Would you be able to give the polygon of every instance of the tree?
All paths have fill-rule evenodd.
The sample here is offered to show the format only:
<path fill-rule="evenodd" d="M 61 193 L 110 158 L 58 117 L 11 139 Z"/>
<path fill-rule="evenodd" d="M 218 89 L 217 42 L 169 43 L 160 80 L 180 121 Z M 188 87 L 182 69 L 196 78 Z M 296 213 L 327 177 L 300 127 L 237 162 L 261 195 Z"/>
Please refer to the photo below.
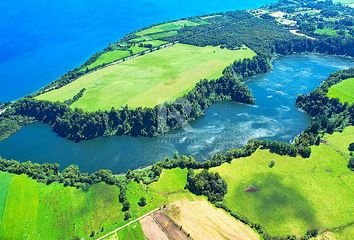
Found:
<path fill-rule="evenodd" d="M 275 165 L 275 161 L 276 160 L 272 159 L 269 164 L 269 166 L 268 164 L 269 168 L 273 168 Z"/>
<path fill-rule="evenodd" d="M 348 148 L 349 151 L 354 151 L 354 141 L 352 144 L 351 142 Z"/>
<path fill-rule="evenodd" d="M 138 205 L 142 207 L 148 204 L 147 203 L 147 202 L 145 197 L 141 197 L 138 204 L 140 204 Z"/>
<path fill-rule="evenodd" d="M 354 157 L 352 157 L 349 162 L 348 164 L 348 168 L 353 171 L 354 171 Z"/>
<path fill-rule="evenodd" d="M 125 212 L 124 216 L 124 220 L 127 220 L 131 218 L 131 214 L 128 210 L 127 212 Z"/>
<path fill-rule="evenodd" d="M 128 201 L 124 201 L 122 205 L 123 205 L 122 211 L 128 211 L 130 209 L 130 205 Z"/>

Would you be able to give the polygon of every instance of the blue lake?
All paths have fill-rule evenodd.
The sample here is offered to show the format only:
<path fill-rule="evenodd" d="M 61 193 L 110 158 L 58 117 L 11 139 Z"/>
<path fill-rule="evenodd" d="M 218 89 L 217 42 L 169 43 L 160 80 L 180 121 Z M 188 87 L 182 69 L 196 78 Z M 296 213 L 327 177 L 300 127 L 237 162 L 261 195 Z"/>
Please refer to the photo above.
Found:
<path fill-rule="evenodd" d="M 240 147 L 252 138 L 263 138 L 289 142 L 300 132 L 306 128 L 309 122 L 309 118 L 307 114 L 297 109 L 295 105 L 296 95 L 310 92 L 314 89 L 330 74 L 338 70 L 354 66 L 354 59 L 328 56 L 304 55 L 296 55 L 281 58 L 274 62 L 273 70 L 269 73 L 252 78 L 246 82 L 256 99 L 256 104 L 251 106 L 230 102 L 226 102 L 214 105 L 207 110 L 205 116 L 191 123 L 191 131 L 177 130 L 163 136 L 151 138 L 140 137 L 136 138 L 125 136 L 108 137 L 75 143 L 56 136 L 47 125 L 38 123 L 27 126 L 8 139 L 0 143 L 0 155 L 5 158 L 23 161 L 29 160 L 40 163 L 47 162 L 58 162 L 63 167 L 73 163 L 79 165 L 81 170 L 91 172 L 105 167 L 116 173 L 124 172 L 129 169 L 147 166 L 167 156 L 171 156 L 177 151 L 181 154 L 193 155 L 199 160 L 205 160 L 217 152 L 226 150 L 233 147 Z"/>
<path fill-rule="evenodd" d="M 107 46 L 109 42 L 114 42 L 129 32 L 146 26 L 164 21 L 185 17 L 238 9 L 245 9 L 258 7 L 276 1 L 274 0 L 213 0 L 209 1 L 201 0 L 188 1 L 184 0 L 107 0 L 103 1 L 95 0 L 54 0 L 50 1 L 40 0 L 0 0 L 0 101 L 7 101 L 19 98 L 36 90 L 64 74 L 69 70 L 79 66 L 93 54 Z"/>

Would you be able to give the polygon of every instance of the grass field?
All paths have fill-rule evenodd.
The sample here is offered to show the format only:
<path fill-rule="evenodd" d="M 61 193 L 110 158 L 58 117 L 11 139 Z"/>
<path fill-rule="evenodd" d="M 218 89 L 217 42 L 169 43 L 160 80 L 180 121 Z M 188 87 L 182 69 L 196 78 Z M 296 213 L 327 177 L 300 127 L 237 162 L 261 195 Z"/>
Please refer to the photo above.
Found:
<path fill-rule="evenodd" d="M 82 88 L 86 88 L 84 95 L 72 105 L 73 108 L 77 107 L 86 111 L 109 110 L 113 107 L 117 108 L 127 105 L 132 108 L 141 107 L 153 107 L 166 101 L 174 100 L 189 91 L 202 79 L 214 79 L 220 77 L 224 68 L 236 60 L 255 56 L 255 54 L 251 49 L 237 50 L 222 49 L 218 47 L 199 47 L 190 45 L 176 44 L 169 48 L 165 48 L 128 61 L 110 66 L 88 74 L 65 86 L 59 89 L 48 92 L 37 97 L 36 99 L 54 101 L 64 101 L 70 99 L 79 92 Z"/>
<path fill-rule="evenodd" d="M 189 26 L 197 26 L 201 24 L 201 23 L 188 20 L 178 20 L 180 21 L 171 22 L 158 25 L 152 27 L 135 33 L 135 35 L 140 36 L 157 33 L 170 31 L 177 30 Z"/>
<path fill-rule="evenodd" d="M 1 221 L 0 226 L 0 239 L 71 239 L 75 236 L 88 238 L 91 231 L 100 232 L 103 226 L 105 230 L 109 230 L 117 224 L 117 220 L 122 219 L 121 205 L 118 201 L 118 197 L 119 191 L 117 187 L 101 184 L 94 185 L 87 193 L 72 187 L 64 187 L 58 184 L 52 184 L 48 186 L 39 183 L 23 175 L 16 175 L 0 172 L 0 217 Z"/>
<path fill-rule="evenodd" d="M 354 78 L 350 78 L 342 81 L 339 83 L 330 87 L 328 91 L 328 97 L 333 98 L 339 98 L 339 99 L 342 103 L 346 102 L 349 104 L 353 104 L 354 102 Z"/>
<path fill-rule="evenodd" d="M 104 53 L 98 57 L 96 61 L 87 66 L 88 69 L 91 69 L 106 63 L 110 63 L 119 59 L 121 59 L 130 56 L 130 52 L 126 50 L 115 50 L 113 51 L 112 51 Z"/>
<path fill-rule="evenodd" d="M 228 185 L 228 192 L 225 197 L 225 204 L 234 211 L 247 217 L 252 221 L 260 224 L 272 235 L 285 235 L 294 234 L 301 237 L 308 229 L 330 229 L 349 224 L 354 222 L 354 209 L 351 203 L 354 198 L 354 173 L 347 168 L 348 159 L 345 154 L 349 153 L 347 149 L 350 142 L 354 142 L 354 127 L 348 127 L 342 134 L 338 133 L 324 137 L 329 143 L 312 147 L 312 155 L 308 160 L 300 157 L 295 158 L 276 155 L 264 150 L 258 150 L 252 156 L 236 160 L 229 164 L 224 164 L 211 170 L 219 173 Z M 272 159 L 276 162 L 272 169 L 267 166 Z M 246 192 L 251 187 L 257 191 Z"/>

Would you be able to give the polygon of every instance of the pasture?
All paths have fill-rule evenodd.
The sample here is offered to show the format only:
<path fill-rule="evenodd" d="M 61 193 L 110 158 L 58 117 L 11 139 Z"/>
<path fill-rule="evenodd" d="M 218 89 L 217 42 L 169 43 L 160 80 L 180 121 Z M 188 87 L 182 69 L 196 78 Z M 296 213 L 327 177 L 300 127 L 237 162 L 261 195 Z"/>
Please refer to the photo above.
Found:
<path fill-rule="evenodd" d="M 122 207 L 118 200 L 119 189 L 117 187 L 108 185 L 102 183 L 92 186 L 87 193 L 75 188 L 68 187 L 55 183 L 48 186 L 37 182 L 24 175 L 16 175 L 0 172 L 0 181 L 1 185 L 0 192 L 0 239 L 71 239 L 76 236 L 88 238 L 92 231 L 100 232 L 102 229 L 106 231 L 112 229 L 117 223 L 118 219 L 123 219 Z"/>
<path fill-rule="evenodd" d="M 339 100 L 343 103 L 347 102 L 350 105 L 354 103 L 354 78 L 350 78 L 345 80 L 344 80 L 339 83 L 334 85 L 329 88 L 328 93 L 328 97 L 333 98 L 339 98 Z"/>
<path fill-rule="evenodd" d="M 202 79 L 215 79 L 221 76 L 224 69 L 230 64 L 236 60 L 247 58 L 251 58 L 256 55 L 251 49 L 231 50 L 211 46 L 203 47 L 181 44 L 176 44 L 168 48 L 164 48 L 121 63 L 112 65 L 83 76 L 71 83 L 59 89 L 53 90 L 35 97 L 40 100 L 59 101 L 63 102 L 74 97 L 82 88 L 86 88 L 84 95 L 77 101 L 71 105 L 74 108 L 79 108 L 90 112 L 98 110 L 109 110 L 113 107 L 118 108 L 127 105 L 131 108 L 144 107 L 153 107 L 164 102 L 173 100 L 183 95 L 195 87 L 196 84 Z"/>
<path fill-rule="evenodd" d="M 302 236 L 309 229 L 325 230 L 347 225 L 354 221 L 354 210 L 352 206 L 352 200 L 354 196 L 354 173 L 347 168 L 348 159 L 345 153 L 349 153 L 346 149 L 354 139 L 354 127 L 348 127 L 341 133 L 326 136 L 327 143 L 312 147 L 312 156 L 307 160 L 300 157 L 295 158 L 273 154 L 265 150 L 257 150 L 253 155 L 233 161 L 211 169 L 211 171 L 218 172 L 228 185 L 228 192 L 225 197 L 224 203 L 232 210 L 263 226 L 269 234 L 283 236 L 291 234 Z M 275 160 L 275 165 L 272 169 L 268 166 L 271 160 Z M 338 138 L 340 142 L 337 147 Z"/>
<path fill-rule="evenodd" d="M 153 27 L 148 28 L 135 33 L 135 35 L 140 36 L 146 35 L 163 32 L 178 30 L 182 28 L 191 26 L 191 27 L 200 25 L 200 24 L 204 22 L 200 21 L 196 22 L 189 20 L 177 20 L 179 21 L 170 22 L 153 26 Z"/>

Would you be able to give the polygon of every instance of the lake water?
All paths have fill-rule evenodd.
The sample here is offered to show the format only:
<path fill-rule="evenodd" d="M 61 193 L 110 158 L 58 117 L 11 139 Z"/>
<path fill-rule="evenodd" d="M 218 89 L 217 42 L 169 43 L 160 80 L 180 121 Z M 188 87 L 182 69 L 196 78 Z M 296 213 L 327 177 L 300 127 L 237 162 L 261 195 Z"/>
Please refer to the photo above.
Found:
<path fill-rule="evenodd" d="M 107 46 L 109 42 L 116 41 L 129 32 L 146 26 L 164 21 L 185 17 L 237 9 L 255 8 L 275 1 L 276 0 L 213 0 L 209 1 L 201 0 L 135 0 L 131 1 L 125 0 L 53 0 L 49 1 L 43 0 L 0 0 L 0 102 L 19 98 L 38 89 L 62 75 L 69 70 L 79 66 L 93 54 Z"/>
<path fill-rule="evenodd" d="M 161 159 L 165 156 L 171 156 L 177 151 L 181 154 L 193 155 L 200 161 L 208 158 L 217 152 L 226 150 L 233 147 L 240 147 L 252 138 L 263 138 L 289 142 L 308 125 L 309 119 L 307 114 L 298 110 L 295 105 L 296 95 L 310 92 L 318 86 L 329 74 L 338 70 L 354 66 L 354 60 L 345 58 L 337 57 L 309 55 L 295 55 L 281 58 L 274 62 L 274 68 L 270 73 L 252 78 L 246 82 L 256 99 L 256 104 L 251 106 L 232 102 L 226 102 L 214 105 L 207 110 L 205 116 L 193 122 L 191 131 L 178 130 L 163 136 L 148 138 L 143 137 L 135 138 L 126 136 L 108 137 L 75 143 L 56 136 L 47 125 L 38 123 L 27 126 L 8 139 L 0 143 L 0 155 L 5 158 L 23 161 L 29 160 L 40 163 L 47 162 L 58 162 L 63 167 L 73 163 L 79 165 L 81 170 L 91 172 L 105 167 L 116 173 L 124 172 L 128 170 L 149 165 Z"/>

